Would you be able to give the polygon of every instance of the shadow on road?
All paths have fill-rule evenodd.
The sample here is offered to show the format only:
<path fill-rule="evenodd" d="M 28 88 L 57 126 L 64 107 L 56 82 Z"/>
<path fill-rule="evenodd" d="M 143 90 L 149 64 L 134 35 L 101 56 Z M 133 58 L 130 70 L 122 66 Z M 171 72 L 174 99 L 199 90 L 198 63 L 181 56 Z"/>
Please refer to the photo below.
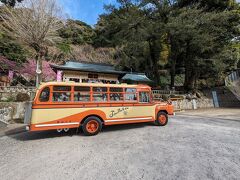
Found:
<path fill-rule="evenodd" d="M 58 138 L 68 136 L 73 136 L 69 133 L 58 133 L 57 131 L 51 130 L 50 131 L 46 131 L 32 132 L 25 132 L 13 135 L 10 135 L 11 138 L 21 141 L 40 140 L 38 139 Z"/>
<path fill-rule="evenodd" d="M 27 141 L 43 139 L 55 138 L 59 138 L 69 136 L 85 136 L 82 131 L 81 129 L 71 129 L 70 131 L 66 133 L 64 132 L 58 133 L 57 131 L 53 130 L 48 131 L 30 132 L 23 132 L 15 134 L 10 133 L 6 135 L 14 139 L 21 141 Z M 153 124 L 149 123 L 139 123 L 137 124 L 130 124 L 118 125 L 108 126 L 104 126 L 101 133 L 107 133 L 116 131 L 122 131 L 139 128 L 143 128 L 146 126 L 153 126 Z"/>
<path fill-rule="evenodd" d="M 135 124 L 125 124 L 119 125 L 105 126 L 103 127 L 102 132 L 105 133 L 113 131 L 122 131 L 131 129 L 142 128 L 146 126 L 150 126 L 154 124 L 150 123 L 137 123 Z"/>

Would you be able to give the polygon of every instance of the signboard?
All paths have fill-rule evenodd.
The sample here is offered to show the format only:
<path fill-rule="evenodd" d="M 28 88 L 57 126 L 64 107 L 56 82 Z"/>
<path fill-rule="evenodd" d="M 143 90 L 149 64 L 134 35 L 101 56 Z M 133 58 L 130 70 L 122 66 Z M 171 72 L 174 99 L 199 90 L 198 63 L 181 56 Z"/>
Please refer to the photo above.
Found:
<path fill-rule="evenodd" d="M 14 75 L 14 71 L 9 70 L 8 77 L 10 81 L 12 80 Z"/>

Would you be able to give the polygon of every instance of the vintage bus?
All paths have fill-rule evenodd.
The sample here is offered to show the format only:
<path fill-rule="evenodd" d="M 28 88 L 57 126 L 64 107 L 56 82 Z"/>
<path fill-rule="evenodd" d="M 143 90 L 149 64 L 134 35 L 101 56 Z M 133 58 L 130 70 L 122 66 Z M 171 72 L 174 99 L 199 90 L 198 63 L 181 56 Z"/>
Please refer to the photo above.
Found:
<path fill-rule="evenodd" d="M 26 128 L 30 131 L 57 130 L 58 132 L 67 131 L 72 128 L 82 128 L 85 135 L 97 135 L 101 130 L 103 125 L 110 125 L 134 123 L 151 122 L 159 126 L 165 126 L 168 122 L 168 115 L 174 115 L 173 106 L 170 102 L 154 102 L 152 98 L 151 89 L 148 85 L 108 84 L 83 83 L 67 82 L 49 82 L 41 85 L 38 89 L 35 97 L 31 106 L 26 111 L 25 118 Z"/>

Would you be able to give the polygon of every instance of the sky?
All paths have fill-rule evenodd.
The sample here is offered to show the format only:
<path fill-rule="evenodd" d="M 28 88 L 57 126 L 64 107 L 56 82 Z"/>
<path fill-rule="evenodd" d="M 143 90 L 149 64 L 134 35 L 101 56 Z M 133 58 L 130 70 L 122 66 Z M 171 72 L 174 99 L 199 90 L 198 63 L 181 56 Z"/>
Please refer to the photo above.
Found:
<path fill-rule="evenodd" d="M 104 13 L 104 4 L 116 4 L 116 0 L 58 0 L 66 13 L 68 14 L 71 19 L 77 19 L 82 21 L 92 26 L 97 23 L 98 18 L 100 14 Z M 240 2 L 240 0 L 237 0 L 237 2 Z"/>
<path fill-rule="evenodd" d="M 77 19 L 82 21 L 90 25 L 93 25 L 97 23 L 98 17 L 100 14 L 104 13 L 104 4 L 115 4 L 116 2 L 116 0 L 58 0 L 64 11 L 65 12 L 66 12 L 71 19 Z"/>

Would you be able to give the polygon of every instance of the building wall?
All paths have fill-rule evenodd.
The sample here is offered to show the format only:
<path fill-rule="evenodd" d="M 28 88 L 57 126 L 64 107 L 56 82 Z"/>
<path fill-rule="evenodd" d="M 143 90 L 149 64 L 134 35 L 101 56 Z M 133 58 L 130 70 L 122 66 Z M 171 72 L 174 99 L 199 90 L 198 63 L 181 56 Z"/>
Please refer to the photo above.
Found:
<path fill-rule="evenodd" d="M 79 82 L 84 82 L 84 80 L 99 80 L 111 81 L 118 82 L 118 75 L 111 74 L 95 73 L 84 72 L 68 71 L 63 71 L 63 80 L 64 82 L 69 81 L 73 78 L 75 79 L 79 79 Z M 89 78 L 88 75 L 90 74 L 97 74 L 98 76 L 98 78 L 97 79 L 95 78 Z"/>

